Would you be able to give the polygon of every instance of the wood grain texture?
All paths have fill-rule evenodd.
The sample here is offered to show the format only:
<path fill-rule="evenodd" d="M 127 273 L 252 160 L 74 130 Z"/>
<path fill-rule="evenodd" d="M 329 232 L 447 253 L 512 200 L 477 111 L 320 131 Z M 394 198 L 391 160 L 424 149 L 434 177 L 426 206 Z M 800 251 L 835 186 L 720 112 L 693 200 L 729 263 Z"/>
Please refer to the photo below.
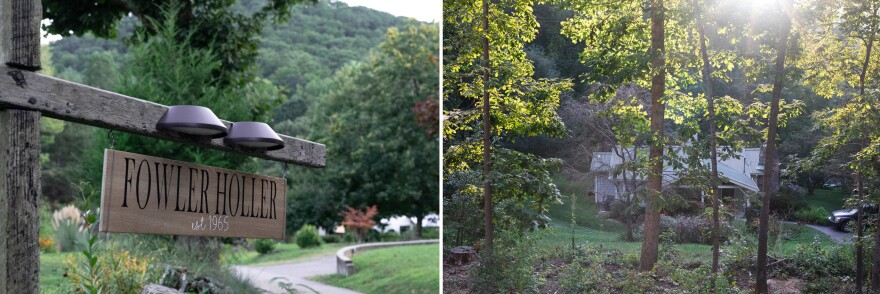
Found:
<path fill-rule="evenodd" d="M 41 68 L 40 53 L 40 22 L 42 18 L 42 6 L 40 0 L 3 0 L 0 6 L 0 11 L 4 11 L 0 16 L 3 20 L 0 23 L 0 37 L 6 43 L 1 46 L 7 51 L 1 54 L 3 64 L 7 64 L 14 67 L 31 70 L 37 70 Z"/>
<path fill-rule="evenodd" d="M 279 135 L 285 143 L 285 147 L 279 150 L 271 151 L 225 144 L 222 139 L 204 139 L 156 129 L 156 124 L 168 108 L 163 105 L 31 72 L 0 66 L 0 108 L 16 108 L 40 111 L 46 116 L 89 125 L 184 143 L 276 161 L 312 167 L 324 167 L 326 147 L 322 144 L 283 135 Z M 229 127 L 232 122 L 222 121 Z"/>
<path fill-rule="evenodd" d="M 17 110 L 0 110 L 0 164 L 0 215 L 0 245 L 3 249 L 0 253 L 0 293 L 38 293 L 39 253 L 38 240 L 40 219 L 38 210 L 40 185 L 40 167 L 39 158 L 40 146 L 39 135 L 41 114 L 35 111 Z"/>
<path fill-rule="evenodd" d="M 107 149 L 105 153 L 101 203 L 101 221 L 99 227 L 101 231 L 200 236 L 260 238 L 284 239 L 286 221 L 286 180 L 225 169 Z"/>
<path fill-rule="evenodd" d="M 13 13 L 12 6 L 12 0 L 0 0 L 0 64 L 5 64 L 10 61 L 11 57 L 12 39 L 12 17 Z"/>

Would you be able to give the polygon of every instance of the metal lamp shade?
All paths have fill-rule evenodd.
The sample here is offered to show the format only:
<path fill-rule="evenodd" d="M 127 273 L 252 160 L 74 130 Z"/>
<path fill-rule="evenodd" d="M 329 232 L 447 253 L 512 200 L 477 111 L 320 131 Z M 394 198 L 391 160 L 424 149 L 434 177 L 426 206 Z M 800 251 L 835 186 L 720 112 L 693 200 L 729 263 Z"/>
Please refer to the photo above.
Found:
<path fill-rule="evenodd" d="M 166 112 L 157 124 L 157 128 L 198 136 L 205 136 L 213 138 L 220 138 L 226 136 L 228 131 L 226 127 L 214 114 L 209 108 L 191 105 L 179 105 L 169 107 Z"/>
<path fill-rule="evenodd" d="M 276 150 L 284 148 L 284 142 L 274 131 L 270 126 L 265 123 L 259 122 L 234 122 L 230 128 L 229 134 L 224 139 L 225 142 L 252 148 L 264 148 L 268 150 Z"/>

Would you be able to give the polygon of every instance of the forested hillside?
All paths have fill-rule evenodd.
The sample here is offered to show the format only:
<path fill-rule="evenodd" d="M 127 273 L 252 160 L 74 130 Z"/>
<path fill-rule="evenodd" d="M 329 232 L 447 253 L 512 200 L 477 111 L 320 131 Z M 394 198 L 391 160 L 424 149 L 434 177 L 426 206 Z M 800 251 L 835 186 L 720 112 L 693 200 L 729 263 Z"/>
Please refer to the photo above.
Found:
<path fill-rule="evenodd" d="M 283 86 L 292 91 L 314 80 L 328 77 L 346 63 L 363 59 L 365 54 L 380 43 L 389 27 L 399 26 L 412 21 L 382 12 L 363 7 L 350 7 L 344 3 L 322 1 L 312 5 L 308 4 L 293 6 L 289 21 L 281 24 L 269 24 L 264 27 L 259 49 L 257 75 L 268 79 L 278 86 Z M 89 66 L 98 54 L 106 54 L 120 66 L 124 66 L 126 52 L 125 40 L 131 36 L 137 23 L 135 18 L 125 18 L 117 28 L 118 39 L 113 40 L 98 38 L 88 35 L 80 37 L 74 36 L 66 37 L 51 44 L 52 63 L 58 76 L 65 79 L 89 83 L 87 72 Z M 263 5 L 267 0 L 243 0 L 236 9 L 239 13 L 246 14 Z"/>

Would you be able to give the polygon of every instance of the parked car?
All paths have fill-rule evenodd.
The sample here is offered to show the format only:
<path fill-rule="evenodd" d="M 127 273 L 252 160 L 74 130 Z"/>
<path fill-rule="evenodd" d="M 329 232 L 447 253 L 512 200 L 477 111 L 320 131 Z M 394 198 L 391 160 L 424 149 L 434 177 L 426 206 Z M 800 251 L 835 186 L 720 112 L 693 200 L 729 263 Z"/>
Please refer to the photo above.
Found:
<path fill-rule="evenodd" d="M 851 209 L 847 209 L 837 210 L 833 211 L 831 216 L 828 218 L 832 225 L 838 230 L 844 232 L 850 232 L 849 224 L 856 221 L 857 217 L 857 209 L 853 208 Z M 867 217 L 869 215 L 878 214 L 878 206 L 872 204 L 864 205 L 863 212 L 864 213 L 863 217 Z"/>

